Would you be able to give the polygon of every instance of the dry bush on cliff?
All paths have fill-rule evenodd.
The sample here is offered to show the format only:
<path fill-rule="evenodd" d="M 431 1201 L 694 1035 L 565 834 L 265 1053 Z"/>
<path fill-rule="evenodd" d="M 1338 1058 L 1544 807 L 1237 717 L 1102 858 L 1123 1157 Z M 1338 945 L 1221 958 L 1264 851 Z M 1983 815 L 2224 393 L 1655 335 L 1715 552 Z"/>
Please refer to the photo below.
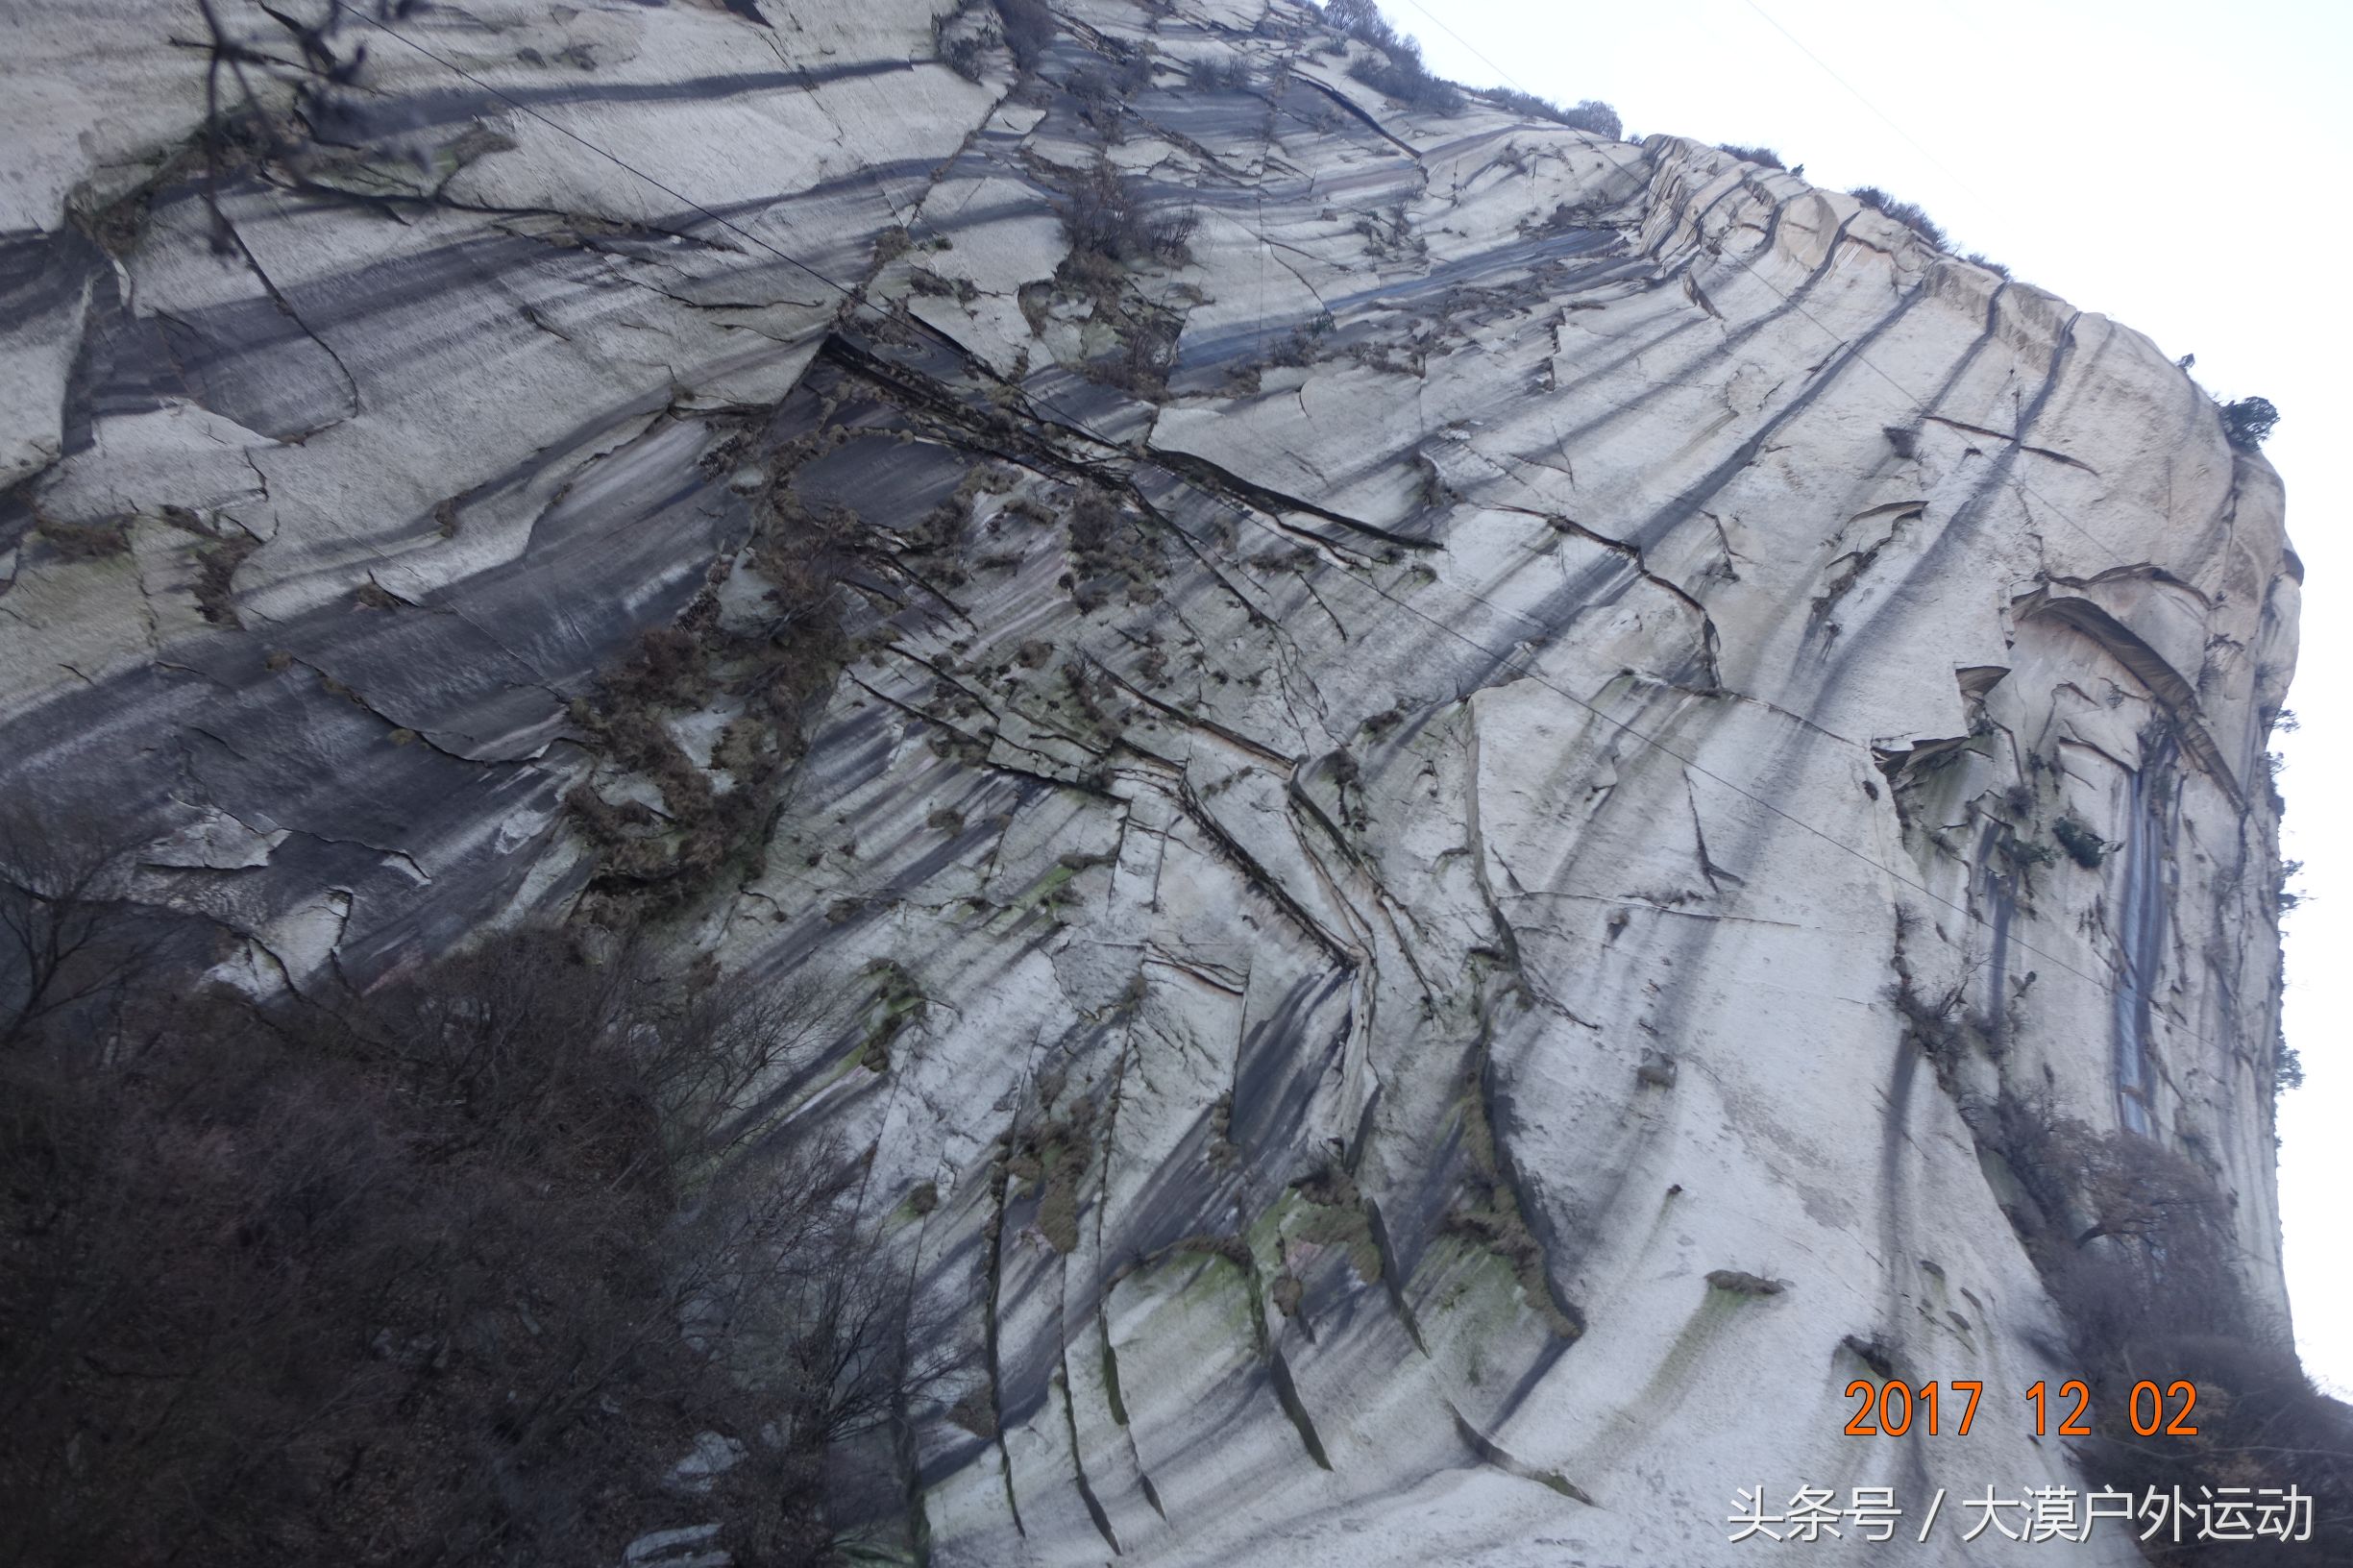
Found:
<path fill-rule="evenodd" d="M 1108 163 L 1098 161 L 1073 179 L 1058 208 L 1073 257 L 1083 264 L 1091 259 L 1121 263 L 1154 260 L 1179 265 L 1190 258 L 1188 247 L 1199 218 L 1192 206 L 1173 207 L 1156 212 L 1148 209 L 1140 190 Z"/>
<path fill-rule="evenodd" d="M 1239 54 L 1194 60 L 1188 68 L 1188 86 L 1193 91 L 1203 93 L 1246 91 L 1252 86 L 1253 77 L 1249 61 Z"/>
<path fill-rule="evenodd" d="M 1605 102 L 1587 99 L 1566 109 L 1549 99 L 1520 89 L 1499 87 L 1487 89 L 1481 95 L 1507 110 L 1532 117 L 1547 119 L 1573 129 L 1616 139 L 1623 135 L 1623 122 L 1614 108 Z"/>
<path fill-rule="evenodd" d="M 2006 1096 L 1969 1111 L 1976 1136 L 2017 1180 L 2025 1201 L 2011 1207 L 2011 1216 L 2069 1328 L 2071 1347 L 2091 1388 L 2096 1433 L 2083 1447 L 2092 1483 L 2145 1494 L 2179 1486 L 2194 1501 L 2202 1487 L 2295 1487 L 2314 1500 L 2314 1538 L 2299 1550 L 2263 1541 L 2196 1540 L 2145 1547 L 2156 1562 L 2216 1568 L 2276 1562 L 2290 1550 L 2313 1563 L 2353 1563 L 2353 1409 L 2316 1390 L 2302 1371 L 2284 1325 L 2270 1322 L 2247 1297 L 2236 1265 L 2229 1202 L 2198 1164 L 2154 1139 L 2120 1131 L 2102 1135 L 2047 1105 Z M 2197 1390 L 2193 1433 L 2142 1433 L 2133 1425 L 2133 1389 L 2145 1380 L 2162 1392 L 2186 1380 Z M 2169 1396 L 2163 1410 L 2177 1413 L 2183 1401 Z"/>
<path fill-rule="evenodd" d="M 1416 39 L 1398 33 L 1381 13 L 1373 0 L 1331 0 L 1324 9 L 1327 21 L 1350 37 L 1370 46 L 1385 58 L 1379 60 L 1360 60 L 1350 67 L 1350 75 L 1407 106 L 1444 115 L 1459 114 L 1466 104 L 1460 87 L 1428 71 Z"/>
<path fill-rule="evenodd" d="M 1866 185 L 1851 188 L 1848 193 L 1869 207 L 1906 226 L 1932 247 L 1942 250 L 1949 246 L 1948 234 L 1918 205 L 1898 199 L 1879 187 Z"/>
<path fill-rule="evenodd" d="M 138 842 L 86 817 L 47 818 L 21 807 L 0 808 L 0 1051 L 5 1051 L 54 1016 L 100 1010 L 114 1000 L 148 960 L 149 944 L 129 906 L 120 901 Z"/>
<path fill-rule="evenodd" d="M 2233 447 L 2249 452 L 2259 449 L 2273 430 L 2279 419 L 2278 410 L 2267 399 L 2250 396 L 2219 405 L 2226 435 Z"/>
<path fill-rule="evenodd" d="M 821 1563 L 831 1555 L 822 1464 L 827 1446 L 887 1419 L 943 1367 L 907 1350 L 944 1337 L 908 1320 L 908 1288 L 852 1215 L 858 1165 L 826 1143 L 764 1127 L 759 1180 L 725 1175 L 764 1092 L 810 1063 L 809 1016 L 790 991 L 755 988 L 741 999 L 659 982 L 628 950 L 592 963 L 565 934 L 535 930 L 494 939 L 361 999 L 283 1012 L 136 985 L 99 1034 L 53 1013 L 0 1055 L 0 1557 L 21 1564 L 615 1562 L 630 1536 L 676 1516 L 666 1475 L 707 1431 L 739 1458 L 693 1506 L 743 1563 Z"/>

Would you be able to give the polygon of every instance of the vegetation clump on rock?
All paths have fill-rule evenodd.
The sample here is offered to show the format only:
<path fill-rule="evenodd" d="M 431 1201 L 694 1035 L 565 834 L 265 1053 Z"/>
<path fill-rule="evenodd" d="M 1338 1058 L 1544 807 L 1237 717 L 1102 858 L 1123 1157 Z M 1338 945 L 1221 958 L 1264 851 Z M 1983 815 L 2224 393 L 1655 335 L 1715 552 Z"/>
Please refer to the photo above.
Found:
<path fill-rule="evenodd" d="M 2239 1274 L 2229 1200 L 2195 1159 L 2158 1140 L 2124 1130 L 2100 1134 L 2048 1103 L 2005 1092 L 1964 1108 L 1978 1143 L 2011 1180 L 2005 1210 L 2069 1328 L 2071 1351 L 2087 1373 L 2095 1434 L 2087 1445 L 2088 1470 L 2100 1485 L 2139 1493 L 2227 1487 L 2294 1487 L 2313 1500 L 2315 1561 L 2353 1557 L 2353 1409 L 2319 1392 L 2302 1372 L 2284 1324 L 2270 1322 L 2251 1299 Z M 2134 1423 L 2133 1389 L 2151 1381 L 2164 1392 L 2179 1380 L 2195 1384 L 2194 1432 L 2141 1431 Z M 2268 1542 L 2202 1541 L 2169 1544 L 2156 1559 L 2168 1564 L 2238 1565 L 2278 1560 Z"/>
<path fill-rule="evenodd" d="M 1194 92 L 1247 91 L 1254 83 L 1248 61 L 1237 54 L 1195 60 L 1188 68 L 1188 86 Z"/>
<path fill-rule="evenodd" d="M 356 995 L 329 983 L 282 1007 L 172 983 L 148 929 L 108 899 L 121 858 L 95 841 L 9 831 L 2 926 L 32 964 L 0 1040 L 0 1366 L 11 1426 L 0 1480 L 0 1559 L 33 1565 L 181 1561 L 501 1564 L 620 1561 L 626 1542 L 674 1514 L 687 1457 L 712 1459 L 688 1487 L 737 1561 L 809 1565 L 832 1559 L 825 1457 L 870 1437 L 946 1370 L 943 1336 L 913 1320 L 906 1285 L 854 1216 L 859 1164 L 822 1136 L 781 1137 L 756 1108 L 814 1067 L 830 1031 L 806 991 L 664 975 L 650 948 L 543 929 L 513 930 Z M 762 1139 L 757 1176 L 736 1156 Z"/>
<path fill-rule="evenodd" d="M 1068 183 L 1059 211 L 1073 256 L 1126 265 L 1149 260 L 1180 266 L 1189 257 L 1188 244 L 1198 225 L 1197 211 L 1189 206 L 1152 211 L 1141 191 L 1107 161 L 1092 164 Z"/>
<path fill-rule="evenodd" d="M 2052 825 L 2053 836 L 2075 863 L 2086 870 L 2096 870 L 2103 864 L 2109 846 L 2105 841 L 2071 817 L 2060 817 Z"/>
<path fill-rule="evenodd" d="M 1848 193 L 1867 206 L 1906 226 L 1932 247 L 1941 250 L 1949 247 L 1949 235 L 1919 205 L 1898 199 L 1878 186 L 1861 185 L 1850 189 Z"/>
<path fill-rule="evenodd" d="M 830 685 L 850 652 L 841 630 L 838 579 L 846 562 L 869 547 L 867 525 L 844 506 L 807 507 L 791 487 L 789 469 L 806 452 L 789 445 L 771 454 L 787 474 L 755 499 L 756 527 L 739 567 L 723 568 L 674 624 L 650 627 L 603 675 L 594 696 L 573 702 L 570 716 L 582 738 L 621 775 L 648 786 L 663 803 L 658 814 L 640 797 L 615 799 L 593 779 L 582 778 L 563 797 L 572 821 L 598 855 L 592 893 L 651 910 L 677 907 L 704 890 L 723 869 L 759 857 L 770 790 L 806 745 L 801 726 L 803 705 Z M 722 732 L 707 767 L 687 752 L 669 721 L 722 698 L 741 708 Z M 721 613 L 717 590 L 738 569 L 766 585 L 759 598 L 771 614 L 759 625 L 738 624 Z M 718 469 L 754 442 L 724 443 L 708 466 Z M 727 774 L 729 788 L 715 789 L 713 769 Z"/>
<path fill-rule="evenodd" d="M 127 520 L 89 524 L 75 524 L 44 519 L 36 529 L 43 542 L 65 560 L 85 561 L 130 553 L 131 546 Z"/>
<path fill-rule="evenodd" d="M 1467 103 L 1459 86 L 1429 71 L 1416 39 L 1397 32 L 1371 0 L 1331 0 L 1325 9 L 1326 19 L 1349 37 L 1378 51 L 1382 60 L 1360 60 L 1350 67 L 1350 76 L 1409 106 L 1442 115 L 1459 114 Z"/>
<path fill-rule="evenodd" d="M 1462 1188 L 1457 1202 L 1445 1213 L 1444 1227 L 1493 1253 L 1509 1266 L 1530 1308 L 1540 1315 L 1557 1337 L 1574 1340 L 1586 1330 L 1581 1310 L 1555 1290 L 1542 1243 L 1530 1228 L 1520 1204 L 1513 1177 L 1499 1147 L 1486 1109 L 1482 1076 L 1475 1070 L 1468 1078 L 1461 1106 Z"/>
<path fill-rule="evenodd" d="M 2248 397 L 2221 404 L 2221 413 L 2226 434 L 2233 446 L 2245 451 L 2256 451 L 2270 436 L 2279 417 L 2277 409 L 2268 400 L 2259 397 Z"/>
<path fill-rule="evenodd" d="M 1519 89 L 1499 87 L 1486 90 L 1481 95 L 1506 109 L 1534 118 L 1547 119 L 1574 129 L 1615 139 L 1623 138 L 1623 123 L 1615 110 L 1605 102 L 1588 99 L 1565 108 L 1542 96 Z"/>

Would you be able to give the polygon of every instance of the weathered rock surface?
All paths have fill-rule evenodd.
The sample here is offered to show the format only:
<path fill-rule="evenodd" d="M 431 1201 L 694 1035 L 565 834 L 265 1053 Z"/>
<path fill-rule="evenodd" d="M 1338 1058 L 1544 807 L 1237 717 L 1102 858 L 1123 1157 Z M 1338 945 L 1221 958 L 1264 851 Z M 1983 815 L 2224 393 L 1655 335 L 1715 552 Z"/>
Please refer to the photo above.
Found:
<path fill-rule="evenodd" d="M 1444 120 L 1409 113 L 1346 74 L 1347 49 L 1289 0 L 1077 1 L 1025 82 L 986 16 L 907 1 L 443 6 L 375 40 L 357 117 L 417 154 L 353 153 L 315 179 L 386 201 L 339 200 L 249 170 L 220 191 L 233 245 L 215 257 L 186 147 L 205 106 L 193 8 L 59 0 L 12 17 L 0 294 L 0 788 L 143 822 L 142 894 L 234 932 L 219 972 L 248 986 L 365 984 L 495 921 L 588 906 L 657 907 L 678 943 L 742 971 L 818 975 L 851 1014 L 837 1059 L 774 1099 L 873 1146 L 871 1192 L 972 1347 L 969 1380 L 919 1435 L 932 1562 L 1714 1563 L 1735 1487 L 2093 1484 L 2017 1415 L 2027 1384 L 2069 1376 L 2059 1328 L 1962 1115 L 2004 1085 L 2189 1151 L 2232 1193 L 2250 1281 L 2279 1298 L 2270 1115 L 2277 987 L 2275 819 L 2263 750 L 2293 661 L 2296 576 L 2272 470 L 2227 445 L 2211 402 L 2134 331 L 1943 255 L 1855 202 L 1669 136 L 1625 145 L 1480 106 Z M 1968 1438 L 1862 1443 L 1840 1433 L 1874 1341 L 1910 1380 L 1980 1378 L 2002 1409 Z M 1075 259 L 1062 221 L 1102 159 L 1146 219 L 1192 208 L 1197 226 Z M 598 677 L 676 622 L 627 695 Z M 2089 868 L 2053 840 L 2061 819 L 2109 845 Z M 2047 1555 L 2132 1562 L 2120 1536 Z M 1962 1562 L 1953 1537 L 1888 1551 Z"/>

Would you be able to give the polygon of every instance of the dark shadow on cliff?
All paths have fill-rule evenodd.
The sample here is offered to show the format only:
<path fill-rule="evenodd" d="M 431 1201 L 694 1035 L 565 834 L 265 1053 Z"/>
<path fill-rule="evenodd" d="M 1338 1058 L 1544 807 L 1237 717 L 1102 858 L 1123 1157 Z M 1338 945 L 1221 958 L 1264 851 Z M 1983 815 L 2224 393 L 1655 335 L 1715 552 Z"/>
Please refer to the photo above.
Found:
<path fill-rule="evenodd" d="M 664 976 L 625 941 L 596 946 L 550 930 L 509 932 L 360 995 L 270 1006 L 166 981 L 103 903 L 54 910 L 18 887 L 12 909 L 78 942 L 43 983 L 18 976 L 0 1082 L 0 1559 L 22 1564 L 615 1562 L 646 1531 L 700 1521 L 742 1565 L 835 1561 L 828 1494 L 852 1453 L 890 1489 L 893 1438 L 913 1401 L 946 1370 L 945 1335 L 912 1318 L 908 1280 L 855 1214 L 863 1164 L 821 1137 L 749 1124 L 737 1112 L 827 1038 L 823 1010 L 789 988 L 723 989 L 712 975 Z M 757 1167 L 728 1158 L 759 1138 Z"/>
<path fill-rule="evenodd" d="M 2207 1171 L 2185 1154 L 2130 1132 L 2098 1133 L 2045 1104 L 2006 1094 L 1965 1112 L 2005 1209 L 2068 1326 L 2070 1343 L 2051 1352 L 2071 1357 L 2090 1387 L 2090 1434 L 2077 1443 L 2078 1461 L 2091 1486 L 2170 1498 L 2176 1486 L 2193 1508 L 2213 1498 L 2244 1504 L 2249 1521 L 2266 1489 L 2293 1489 L 2311 1500 L 2312 1537 L 2292 1546 L 2277 1538 L 2169 1541 L 2169 1523 L 2141 1544 L 2152 1562 L 2206 1568 L 2274 1563 L 2353 1564 L 2353 1408 L 2317 1390 L 2303 1372 L 2288 1334 L 2248 1297 L 2236 1265 L 2229 1202 Z"/>

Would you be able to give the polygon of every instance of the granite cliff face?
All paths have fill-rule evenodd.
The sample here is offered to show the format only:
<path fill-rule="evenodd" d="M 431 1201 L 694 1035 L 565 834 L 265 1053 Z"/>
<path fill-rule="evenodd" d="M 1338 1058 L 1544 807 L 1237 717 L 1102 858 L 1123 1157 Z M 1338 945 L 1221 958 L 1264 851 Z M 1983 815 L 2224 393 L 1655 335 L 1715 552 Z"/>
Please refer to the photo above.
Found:
<path fill-rule="evenodd" d="M 2263 751 L 2293 662 L 2297 578 L 2275 476 L 2145 337 L 1935 250 L 1855 201 L 1669 135 L 1623 144 L 1477 102 L 1447 118 L 1407 110 L 1348 73 L 1364 52 L 1290 0 L 1077 0 L 1016 56 L 985 6 L 475 2 L 401 20 L 292 181 L 250 149 L 221 185 L 218 255 L 191 148 L 206 104 L 192 9 L 63 0 L 16 15 L 0 226 L 0 767 L 10 795 L 139 821 L 142 896 L 226 931 L 216 974 L 252 991 L 369 984 L 503 920 L 635 915 L 734 973 L 813 976 L 844 1009 L 837 1055 L 770 1102 L 871 1146 L 870 1199 L 972 1352 L 951 1408 L 919 1413 L 919 1511 L 933 1563 L 1699 1563 L 1738 1558 L 1723 1524 L 1736 1487 L 2094 1484 L 2009 1415 L 2025 1385 L 2075 1370 L 1973 1125 L 2005 1093 L 2158 1139 L 2228 1192 L 2248 1284 L 2281 1310 L 2270 1127 L 2277 993 L 2275 806 Z M 1841 1391 L 1878 1361 L 1912 1379 L 1981 1378 L 2006 1409 L 1966 1440 L 1857 1444 Z M 2120 1536 L 2053 1554 L 2132 1562 Z"/>

